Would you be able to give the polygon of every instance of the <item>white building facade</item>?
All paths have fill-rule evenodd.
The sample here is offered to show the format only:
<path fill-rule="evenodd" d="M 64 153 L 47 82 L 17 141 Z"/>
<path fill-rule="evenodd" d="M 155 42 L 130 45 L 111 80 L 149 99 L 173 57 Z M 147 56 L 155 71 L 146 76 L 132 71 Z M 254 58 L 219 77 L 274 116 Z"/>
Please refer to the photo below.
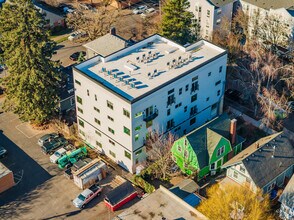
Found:
<path fill-rule="evenodd" d="M 204 39 L 211 40 L 214 29 L 215 30 L 219 28 L 223 19 L 226 18 L 230 25 L 232 20 L 233 4 L 234 0 L 226 0 L 222 1 L 218 0 L 210 0 L 212 1 L 204 0 L 190 0 L 190 9 L 189 9 L 195 16 L 201 27 L 201 35 Z"/>
<path fill-rule="evenodd" d="M 90 146 L 109 157 L 130 172 L 135 172 L 136 166 L 145 160 L 146 156 L 144 144 L 149 130 L 158 129 L 162 132 L 172 131 L 180 136 L 194 129 L 222 113 L 226 74 L 227 54 L 225 50 L 205 41 L 200 41 L 185 48 L 159 35 L 155 35 L 106 57 L 97 56 L 74 67 L 74 74 L 78 127 L 81 138 Z"/>
<path fill-rule="evenodd" d="M 277 1 L 269 0 L 241 0 L 237 3 L 240 5 L 236 8 L 242 7 L 241 8 L 245 14 L 246 13 L 249 17 L 249 34 L 251 34 L 252 29 L 252 23 L 255 22 L 254 18 L 258 13 L 259 17 L 258 21 L 263 21 L 263 19 L 267 19 L 268 16 L 274 16 L 281 21 L 284 26 L 287 30 L 288 36 L 283 36 L 282 42 L 280 46 L 287 46 L 289 40 L 294 40 L 294 1 L 282 0 Z"/>

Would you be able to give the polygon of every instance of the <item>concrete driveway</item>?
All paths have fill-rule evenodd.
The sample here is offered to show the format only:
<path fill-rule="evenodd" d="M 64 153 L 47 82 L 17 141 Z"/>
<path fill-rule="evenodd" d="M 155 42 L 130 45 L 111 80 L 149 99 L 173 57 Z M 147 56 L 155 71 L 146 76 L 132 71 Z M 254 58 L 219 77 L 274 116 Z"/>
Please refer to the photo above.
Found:
<path fill-rule="evenodd" d="M 74 61 L 71 61 L 69 58 L 73 53 L 78 52 L 85 51 L 85 48 L 81 46 L 85 43 L 78 43 L 72 42 L 67 40 L 57 45 L 56 55 L 55 53 L 51 59 L 55 61 L 60 60 L 61 64 L 65 67 L 73 64 L 77 62 Z"/>
<path fill-rule="evenodd" d="M 95 199 L 87 206 L 85 210 L 79 210 L 72 205 L 72 201 L 82 190 L 77 187 L 72 181 L 63 176 L 63 172 L 59 170 L 56 164 L 50 163 L 49 156 L 42 153 L 37 143 L 39 137 L 51 131 L 38 131 L 31 129 L 29 125 L 19 120 L 17 116 L 12 113 L 3 112 L 0 116 L 0 144 L 4 146 L 8 151 L 8 156 L 0 161 L 13 171 L 15 179 L 16 185 L 10 189 L 0 194 L 0 220 L 14 219 L 24 220 L 39 219 L 100 219 L 102 220 L 111 219 L 121 211 L 114 213 L 108 210 L 102 201 L 105 193 L 112 189 L 108 186 L 112 179 L 112 174 L 103 181 L 104 189 L 102 195 Z"/>

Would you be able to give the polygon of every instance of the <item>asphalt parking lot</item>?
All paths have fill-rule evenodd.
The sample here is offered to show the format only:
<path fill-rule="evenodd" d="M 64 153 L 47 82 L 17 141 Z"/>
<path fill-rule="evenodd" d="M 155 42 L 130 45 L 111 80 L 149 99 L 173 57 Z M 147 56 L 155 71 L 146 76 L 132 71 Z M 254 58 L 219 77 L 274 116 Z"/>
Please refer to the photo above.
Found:
<path fill-rule="evenodd" d="M 130 205 L 128 204 L 118 211 L 114 213 L 109 210 L 102 201 L 106 192 L 112 189 L 112 181 L 115 175 L 115 171 L 100 183 L 103 187 L 103 193 L 92 201 L 84 210 L 79 210 L 72 205 L 72 201 L 82 190 L 77 187 L 72 181 L 63 176 L 63 172 L 58 169 L 57 165 L 50 163 L 49 156 L 42 153 L 37 143 L 39 137 L 51 131 L 38 131 L 31 129 L 29 125 L 19 120 L 17 116 L 12 113 L 5 112 L 0 114 L 0 142 L 8 151 L 8 156 L 0 161 L 13 171 L 15 179 L 16 185 L 10 189 L 0 194 L 0 219 L 17 219 L 22 220 L 41 219 L 45 220 L 54 219 L 99 219 L 103 220 L 111 219 Z"/>

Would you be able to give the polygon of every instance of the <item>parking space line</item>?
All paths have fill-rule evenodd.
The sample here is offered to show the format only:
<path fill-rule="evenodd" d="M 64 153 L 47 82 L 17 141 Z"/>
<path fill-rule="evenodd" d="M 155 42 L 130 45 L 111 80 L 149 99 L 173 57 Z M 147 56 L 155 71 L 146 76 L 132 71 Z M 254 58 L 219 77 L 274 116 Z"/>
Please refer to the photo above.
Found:
<path fill-rule="evenodd" d="M 28 136 L 24 131 L 23 133 L 22 129 L 18 128 L 22 125 L 26 123 L 24 122 L 16 126 L 16 129 L 26 136 L 28 139 L 32 138 L 42 132 L 43 131 L 38 131 L 34 134 L 30 136 Z"/>

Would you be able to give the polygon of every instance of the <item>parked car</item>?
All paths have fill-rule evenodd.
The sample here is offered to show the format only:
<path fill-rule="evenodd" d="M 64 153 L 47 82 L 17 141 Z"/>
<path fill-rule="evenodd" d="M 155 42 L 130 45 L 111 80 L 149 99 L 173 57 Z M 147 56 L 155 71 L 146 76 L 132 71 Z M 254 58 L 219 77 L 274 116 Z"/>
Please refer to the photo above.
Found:
<path fill-rule="evenodd" d="M 155 12 L 155 9 L 153 8 L 149 8 L 145 10 L 145 14 L 146 12 L 147 14 Z"/>
<path fill-rule="evenodd" d="M 90 187 L 91 188 L 86 189 L 73 200 L 73 205 L 76 207 L 81 209 L 85 207 L 85 205 L 89 203 L 95 197 L 100 195 L 102 191 L 102 187 L 101 187 L 97 184 L 94 185 Z"/>
<path fill-rule="evenodd" d="M 133 14 L 140 14 L 144 12 L 148 7 L 146 5 L 142 5 L 133 10 Z"/>
<path fill-rule="evenodd" d="M 77 61 L 80 55 L 84 57 L 85 55 L 86 57 L 86 52 L 84 51 L 80 51 L 82 52 L 76 52 L 71 55 L 70 55 L 69 59 L 73 61 Z"/>
<path fill-rule="evenodd" d="M 39 146 L 43 146 L 43 145 L 51 140 L 58 138 L 60 136 L 56 133 L 50 133 L 52 134 L 47 134 L 39 138 L 38 143 Z"/>
<path fill-rule="evenodd" d="M 86 35 L 86 32 L 82 31 L 76 31 L 71 34 L 70 35 L 68 38 L 69 41 L 73 41 L 78 39 Z"/>
<path fill-rule="evenodd" d="M 63 11 L 65 14 L 72 13 L 75 11 L 71 6 L 65 6 L 67 7 L 63 7 Z"/>
<path fill-rule="evenodd" d="M 0 146 L 0 158 L 3 158 L 8 155 L 6 154 L 8 153 L 6 149 L 4 147 Z"/>
<path fill-rule="evenodd" d="M 48 154 L 50 154 L 54 152 L 54 150 L 55 150 L 66 145 L 68 143 L 66 139 L 62 137 L 61 137 L 57 139 L 53 139 L 52 141 L 45 143 L 42 147 L 42 149 L 43 153 Z"/>
<path fill-rule="evenodd" d="M 57 163 L 58 159 L 64 155 L 65 155 L 67 151 L 66 150 L 65 148 L 61 148 L 59 149 L 53 153 L 50 157 L 50 161 L 53 163 Z"/>

